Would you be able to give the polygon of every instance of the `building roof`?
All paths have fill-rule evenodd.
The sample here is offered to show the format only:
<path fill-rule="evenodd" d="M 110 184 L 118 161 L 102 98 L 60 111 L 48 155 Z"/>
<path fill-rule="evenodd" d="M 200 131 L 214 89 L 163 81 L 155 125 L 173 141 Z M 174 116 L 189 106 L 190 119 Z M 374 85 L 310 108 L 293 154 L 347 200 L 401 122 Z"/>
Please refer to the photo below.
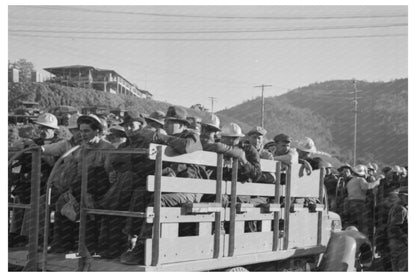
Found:
<path fill-rule="evenodd" d="M 56 75 L 61 73 L 62 74 L 64 70 L 73 69 L 92 69 L 96 71 L 106 72 L 110 72 L 115 74 L 119 76 L 132 86 L 134 87 L 142 93 L 150 96 L 154 96 L 151 93 L 145 90 L 140 89 L 134 84 L 129 81 L 121 75 L 115 71 L 110 69 L 104 69 L 96 68 L 92 66 L 82 65 L 73 65 L 69 66 L 64 66 L 58 67 L 44 68 L 44 70 L 53 74 Z"/>

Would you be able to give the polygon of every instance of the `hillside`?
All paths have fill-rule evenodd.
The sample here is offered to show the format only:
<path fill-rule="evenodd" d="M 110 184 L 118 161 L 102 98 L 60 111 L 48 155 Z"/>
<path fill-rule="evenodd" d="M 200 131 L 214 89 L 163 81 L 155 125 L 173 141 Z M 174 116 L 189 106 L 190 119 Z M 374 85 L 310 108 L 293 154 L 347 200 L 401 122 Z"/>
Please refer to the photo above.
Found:
<path fill-rule="evenodd" d="M 352 100 L 353 94 L 349 94 L 353 89 L 352 82 L 348 80 L 338 80 L 314 84 L 293 90 L 284 95 L 266 98 L 265 103 L 265 127 L 273 134 L 284 132 L 298 139 L 307 135 L 314 139 L 318 148 L 340 158 L 342 160 L 352 162 L 354 123 L 353 104 Z M 357 82 L 357 87 L 359 91 L 357 145 L 357 162 L 377 161 L 383 164 L 396 164 L 406 165 L 408 146 L 407 131 L 408 121 L 407 78 L 388 82 L 379 82 L 373 83 L 361 81 Z M 236 117 L 250 124 L 260 124 L 260 97 L 219 113 L 231 117 Z"/>
<path fill-rule="evenodd" d="M 166 112 L 168 108 L 171 104 L 164 102 L 122 95 L 117 95 L 91 89 L 76 88 L 64 86 L 58 84 L 48 83 L 9 83 L 8 94 L 8 107 L 10 111 L 19 106 L 19 101 L 34 101 L 39 102 L 41 109 L 46 110 L 52 107 L 63 105 L 68 105 L 80 108 L 84 106 L 91 106 L 95 105 L 113 108 L 135 109 L 148 114 L 156 110 Z M 232 121 L 242 125 L 243 129 L 248 130 L 249 126 L 242 122 L 220 115 L 222 124 L 228 123 Z M 209 116 L 209 113 L 187 108 L 188 115 L 196 115 L 204 118 Z"/>

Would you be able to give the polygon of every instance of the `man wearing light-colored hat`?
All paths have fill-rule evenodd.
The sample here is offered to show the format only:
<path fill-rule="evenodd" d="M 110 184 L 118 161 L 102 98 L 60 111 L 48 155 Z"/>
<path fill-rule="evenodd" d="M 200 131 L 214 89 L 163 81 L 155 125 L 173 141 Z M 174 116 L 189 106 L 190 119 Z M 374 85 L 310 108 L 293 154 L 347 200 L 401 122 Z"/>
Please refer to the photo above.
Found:
<path fill-rule="evenodd" d="M 37 144 L 40 145 L 50 144 L 48 143 L 54 143 L 60 140 L 56 135 L 55 131 L 59 129 L 57 118 L 52 114 L 50 113 L 42 113 L 34 122 L 40 131 L 40 138 L 32 140 Z"/>
<path fill-rule="evenodd" d="M 368 226 L 365 219 L 366 219 L 365 213 L 366 207 L 365 203 L 367 191 L 374 188 L 378 186 L 380 182 L 380 179 L 370 183 L 366 181 L 367 167 L 364 165 L 359 164 L 352 169 L 353 174 L 353 178 L 347 183 L 348 201 L 348 224 L 356 226 L 359 230 L 365 234 L 368 234 Z"/>

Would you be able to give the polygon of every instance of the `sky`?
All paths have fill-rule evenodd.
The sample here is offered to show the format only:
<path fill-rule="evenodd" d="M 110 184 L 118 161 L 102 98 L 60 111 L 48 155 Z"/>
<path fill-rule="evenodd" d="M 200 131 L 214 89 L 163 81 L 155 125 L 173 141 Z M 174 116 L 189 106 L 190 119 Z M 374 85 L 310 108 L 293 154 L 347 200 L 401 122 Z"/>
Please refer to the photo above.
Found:
<path fill-rule="evenodd" d="M 384 81 L 408 77 L 408 6 L 339 6 L 235 6 L 37 6 L 8 6 L 8 60 L 13 61 L 24 58 L 34 63 L 36 69 L 79 64 L 114 70 L 130 81 L 154 94 L 154 99 L 188 107 L 198 103 L 210 109 L 212 103 L 210 97 L 214 97 L 214 112 L 260 96 L 262 84 L 272 85 L 264 90 L 264 97 L 279 95 L 295 88 L 334 79 L 355 79 L 371 81 Z"/>

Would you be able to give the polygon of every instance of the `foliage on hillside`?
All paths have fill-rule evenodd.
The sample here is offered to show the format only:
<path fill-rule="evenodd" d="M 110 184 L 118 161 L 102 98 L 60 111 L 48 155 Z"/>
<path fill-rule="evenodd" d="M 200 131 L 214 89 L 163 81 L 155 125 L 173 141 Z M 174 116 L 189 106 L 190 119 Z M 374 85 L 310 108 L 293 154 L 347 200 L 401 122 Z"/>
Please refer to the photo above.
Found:
<path fill-rule="evenodd" d="M 276 134 L 284 133 L 292 136 L 295 140 L 299 140 L 307 136 L 313 138 L 319 150 L 335 154 L 337 153 L 337 148 L 332 146 L 332 136 L 325 120 L 321 117 L 311 112 L 310 110 L 297 108 L 287 102 L 272 98 L 266 98 L 265 103 L 265 115 L 264 126 L 268 132 L 266 137 L 271 140 Z M 257 98 L 227 110 L 222 111 L 218 114 L 228 116 L 232 118 L 236 118 L 252 126 L 261 125 L 261 98 Z"/>
<path fill-rule="evenodd" d="M 163 102 L 147 99 L 141 99 L 133 96 L 117 95 L 91 89 L 75 88 L 52 83 L 9 83 L 8 94 L 8 101 L 9 111 L 12 111 L 20 105 L 20 101 L 34 101 L 39 102 L 41 109 L 45 110 L 61 105 L 69 105 L 79 109 L 84 106 L 104 106 L 110 108 L 134 109 L 144 113 L 149 114 L 155 110 L 159 110 L 165 112 L 171 104 Z M 238 120 L 220 115 L 221 123 L 223 125 L 230 122 L 234 122 L 240 125 L 246 132 L 251 127 Z M 196 109 L 187 108 L 189 116 L 198 116 L 202 118 L 208 118 L 210 113 Z"/>
<path fill-rule="evenodd" d="M 265 126 L 269 134 L 286 133 L 297 139 L 307 136 L 314 140 L 319 150 L 328 152 L 344 161 L 352 163 L 354 131 L 353 96 L 353 85 L 351 80 L 333 80 L 296 89 L 286 94 L 265 99 Z M 357 81 L 357 87 L 359 91 L 357 145 L 357 163 L 367 163 L 375 160 L 381 164 L 407 164 L 408 141 L 407 137 L 408 121 L 408 95 L 408 79 L 400 79 L 389 82 L 373 82 Z M 252 125 L 260 123 L 261 99 L 257 98 L 219 113 L 239 119 Z"/>
<path fill-rule="evenodd" d="M 376 82 L 372 83 L 361 81 L 357 81 L 358 98 L 357 151 L 357 159 L 361 161 L 375 160 L 389 164 L 396 164 L 407 165 L 408 141 L 407 137 L 408 121 L 408 79 L 400 79 L 389 82 Z M 327 119 L 336 144 L 341 148 L 344 155 L 351 160 L 353 147 L 354 131 L 354 114 L 353 93 L 353 83 L 349 80 L 331 81 L 315 84 L 301 88 L 278 98 L 284 99 L 295 106 L 309 109 Z"/>

